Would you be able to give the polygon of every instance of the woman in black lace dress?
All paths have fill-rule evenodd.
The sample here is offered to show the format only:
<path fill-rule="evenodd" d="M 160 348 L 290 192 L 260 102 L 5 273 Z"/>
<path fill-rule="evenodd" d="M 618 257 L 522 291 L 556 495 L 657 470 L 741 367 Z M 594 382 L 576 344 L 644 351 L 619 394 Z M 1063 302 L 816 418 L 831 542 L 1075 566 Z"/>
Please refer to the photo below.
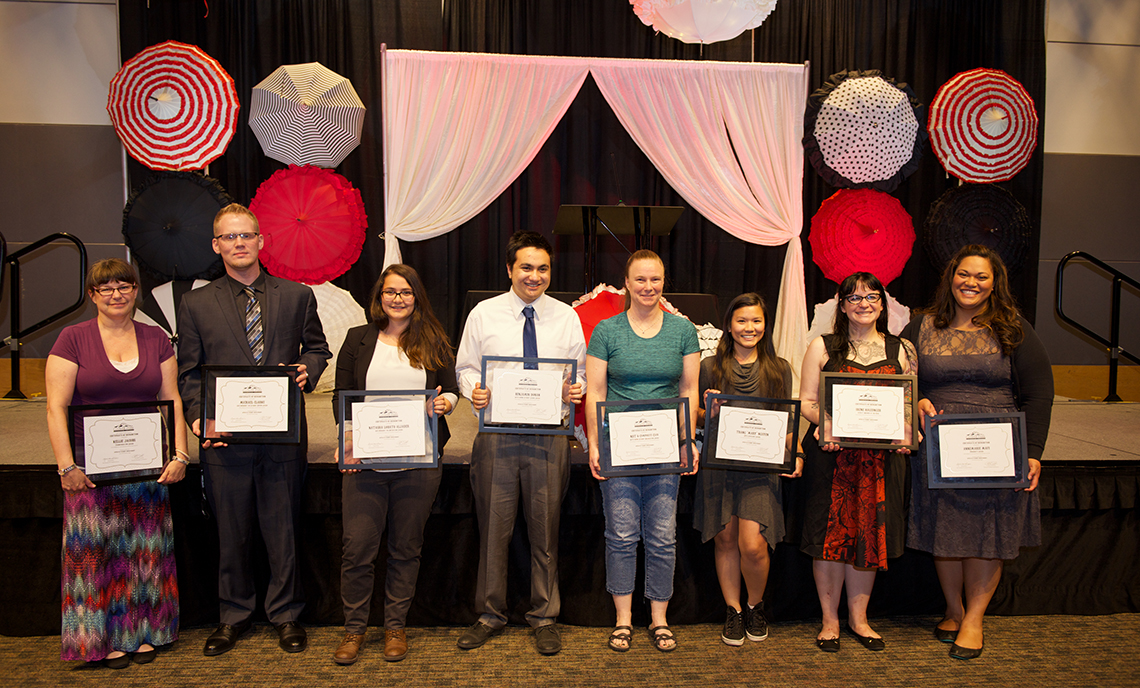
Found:
<path fill-rule="evenodd" d="M 949 656 L 962 660 L 980 656 L 983 645 L 982 618 L 1001 576 L 1003 560 L 1016 558 L 1021 547 L 1041 544 L 1039 501 L 1035 491 L 1040 473 L 1040 459 L 1047 436 L 1054 392 L 1051 365 L 1042 343 L 1017 310 L 1009 290 L 1007 272 L 998 254 L 986 247 L 972 244 L 960 250 L 945 269 L 932 306 L 908 325 L 901 335 L 915 344 L 919 358 L 920 409 L 924 414 L 1023 411 L 1026 416 L 1030 487 L 1024 490 L 998 489 L 927 489 L 927 468 L 922 450 L 912 460 L 912 495 L 907 546 L 934 554 L 938 577 L 947 601 L 945 618 L 935 626 L 937 639 L 953 643 Z"/>

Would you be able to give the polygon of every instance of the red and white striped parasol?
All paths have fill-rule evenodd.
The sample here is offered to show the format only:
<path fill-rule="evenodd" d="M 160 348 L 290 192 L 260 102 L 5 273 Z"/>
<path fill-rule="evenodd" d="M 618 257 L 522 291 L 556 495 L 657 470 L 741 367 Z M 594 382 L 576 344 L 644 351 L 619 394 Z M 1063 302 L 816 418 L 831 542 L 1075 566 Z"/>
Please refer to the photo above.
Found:
<path fill-rule="evenodd" d="M 222 155 L 236 131 L 237 117 L 240 106 L 233 80 L 220 64 L 197 47 L 171 40 L 145 49 L 126 62 L 111 81 L 107 109 L 115 129 L 129 155 L 153 170 L 200 170 Z"/>
<path fill-rule="evenodd" d="M 249 122 L 266 156 L 288 164 L 335 168 L 360 144 L 365 108 L 349 80 L 318 63 L 312 63 L 282 66 L 253 88 Z"/>
<path fill-rule="evenodd" d="M 947 172 L 965 181 L 986 183 L 1008 180 L 1025 168 L 1037 144 L 1038 121 L 1033 100 L 1019 82 L 1001 70 L 980 68 L 957 74 L 941 87 L 930 107 L 928 129 L 933 150 Z"/>
<path fill-rule="evenodd" d="M 329 170 L 311 166 L 292 166 L 276 172 L 259 187 L 249 207 L 258 218 L 260 230 L 266 239 L 259 258 L 272 275 L 309 284 L 318 284 L 335 278 L 347 271 L 360 256 L 367 227 L 367 219 L 361 195 L 346 178 Z"/>

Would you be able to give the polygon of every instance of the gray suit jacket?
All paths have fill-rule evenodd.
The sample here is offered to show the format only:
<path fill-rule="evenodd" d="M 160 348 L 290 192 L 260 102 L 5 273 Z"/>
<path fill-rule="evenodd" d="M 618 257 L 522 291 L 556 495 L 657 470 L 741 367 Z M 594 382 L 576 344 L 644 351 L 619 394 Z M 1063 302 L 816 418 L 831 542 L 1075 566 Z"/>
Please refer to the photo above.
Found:
<path fill-rule="evenodd" d="M 184 295 L 178 311 L 178 346 L 179 386 L 187 422 L 191 425 L 201 414 L 201 364 L 255 365 L 245 334 L 243 315 L 239 313 L 228 277 L 224 276 L 207 285 Z M 308 375 L 305 392 L 313 389 L 331 356 L 318 315 L 315 296 L 309 287 L 265 274 L 263 309 L 264 351 L 262 365 L 305 364 Z M 206 450 L 202 455 L 203 462 L 212 463 L 245 459 L 243 447 L 232 446 L 217 450 Z M 278 461 L 296 457 L 297 447 L 282 446 Z"/>

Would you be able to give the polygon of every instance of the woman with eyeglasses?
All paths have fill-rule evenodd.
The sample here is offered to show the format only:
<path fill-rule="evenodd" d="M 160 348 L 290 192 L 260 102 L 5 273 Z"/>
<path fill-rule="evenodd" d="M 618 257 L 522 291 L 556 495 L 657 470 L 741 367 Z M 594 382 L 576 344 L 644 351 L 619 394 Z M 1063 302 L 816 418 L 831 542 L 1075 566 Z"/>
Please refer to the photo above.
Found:
<path fill-rule="evenodd" d="M 880 281 L 868 272 L 857 272 L 840 283 L 833 333 L 812 340 L 803 361 L 800 391 L 801 413 L 811 424 L 803 440 L 805 457 L 804 476 L 808 494 L 804 510 L 802 550 L 813 557 L 813 572 L 822 610 L 822 628 L 817 637 L 817 647 L 826 652 L 839 652 L 840 623 L 838 612 L 841 591 L 847 590 L 847 630 L 861 646 L 874 651 L 886 649 L 883 639 L 868 625 L 867 608 L 877 569 L 887 569 L 887 560 L 903 554 L 906 519 L 904 496 L 906 476 L 906 450 L 841 448 L 835 443 L 821 444 L 819 385 L 821 372 L 892 374 L 913 374 L 917 371 L 916 355 L 910 343 L 890 334 L 887 328 L 886 294 Z"/>
<path fill-rule="evenodd" d="M 188 462 L 186 424 L 175 422 L 175 445 L 158 479 L 97 486 L 76 464 L 69 439 L 73 430 L 81 438 L 82 418 L 69 430 L 68 406 L 172 400 L 175 419 L 182 419 L 182 404 L 176 383 L 177 366 L 170 340 L 162 329 L 133 321 L 139 283 L 133 267 L 124 261 L 112 258 L 97 262 L 87 272 L 85 288 L 98 313 L 94 319 L 63 329 L 49 354 L 45 372 L 48 432 L 65 496 L 63 533 L 61 659 L 98 662 L 115 669 L 154 661 L 157 647 L 177 640 L 179 608 L 168 485 L 183 479 Z"/>
<path fill-rule="evenodd" d="M 915 343 L 921 363 L 919 411 L 930 416 L 940 413 L 992 413 L 1021 411 L 1025 413 L 1030 486 L 1023 490 L 1001 489 L 928 489 L 925 455 L 920 452 L 912 462 L 912 497 L 907 545 L 934 555 L 935 568 L 947 603 L 944 618 L 935 626 L 934 635 L 940 641 L 952 644 L 949 657 L 966 660 L 981 656 L 983 645 L 983 616 L 1000 580 L 1004 560 L 1016 558 L 1021 547 L 1041 545 L 1040 508 L 1036 489 L 1041 468 L 1040 459 L 1048 433 L 1054 394 L 1052 371 L 1046 349 L 1027 321 L 1020 315 L 1011 294 L 1006 268 L 996 251 L 982 245 L 966 245 L 947 263 L 931 306 L 921 312 L 900 334 Z"/>
<path fill-rule="evenodd" d="M 441 480 L 442 467 L 399 470 L 345 470 L 342 487 L 343 547 L 341 590 L 345 619 L 345 636 L 334 654 L 334 662 L 345 666 L 356 662 L 365 641 L 381 538 L 387 528 L 388 559 L 385 578 L 384 641 L 383 658 L 387 661 L 402 661 L 408 649 L 404 623 L 415 591 L 425 527 Z M 445 331 L 434 314 L 418 273 L 408 265 L 394 263 L 384 270 L 371 292 L 369 312 L 373 322 L 349 330 L 337 358 L 333 404 L 334 417 L 339 413 L 339 392 L 350 390 L 437 390 L 431 411 L 438 417 L 438 448 L 441 454 L 450 434 L 444 416 L 452 411 L 459 397 L 453 351 Z"/>

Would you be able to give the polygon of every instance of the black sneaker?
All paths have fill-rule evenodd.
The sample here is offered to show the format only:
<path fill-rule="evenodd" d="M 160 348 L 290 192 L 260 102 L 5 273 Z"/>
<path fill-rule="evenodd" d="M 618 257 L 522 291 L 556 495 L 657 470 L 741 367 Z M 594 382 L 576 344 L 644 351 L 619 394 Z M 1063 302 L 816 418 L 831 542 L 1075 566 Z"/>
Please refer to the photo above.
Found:
<path fill-rule="evenodd" d="M 750 641 L 757 642 L 765 640 L 768 636 L 768 625 L 766 617 L 764 613 L 764 604 L 761 600 L 755 607 L 751 608 L 746 607 L 743 613 L 746 636 Z"/>
<path fill-rule="evenodd" d="M 744 621 L 742 613 L 733 609 L 728 607 L 722 635 L 722 641 L 729 646 L 742 646 L 745 634 L 744 625 Z"/>

